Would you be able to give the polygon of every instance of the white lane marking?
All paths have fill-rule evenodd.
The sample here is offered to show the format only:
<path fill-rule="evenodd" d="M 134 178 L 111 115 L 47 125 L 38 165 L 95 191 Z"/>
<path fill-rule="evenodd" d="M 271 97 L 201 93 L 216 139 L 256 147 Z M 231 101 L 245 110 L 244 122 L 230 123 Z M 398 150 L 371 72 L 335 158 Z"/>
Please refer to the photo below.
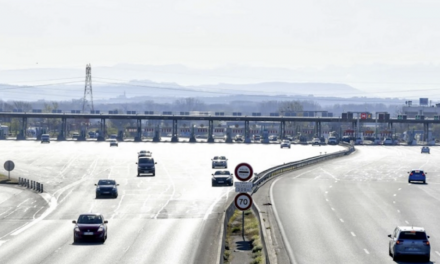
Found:
<path fill-rule="evenodd" d="M 336 210 L 334 208 L 330 208 L 334 211 Z"/>
<path fill-rule="evenodd" d="M 351 234 L 353 237 L 357 237 L 356 236 L 354 232 L 351 232 Z"/>
<path fill-rule="evenodd" d="M 400 191 L 402 188 L 397 189 Z"/>
<path fill-rule="evenodd" d="M 322 176 L 320 175 L 314 178 L 315 180 L 320 178 Z"/>
<path fill-rule="evenodd" d="M 110 218 L 111 219 L 113 219 L 115 215 L 116 215 L 118 210 L 120 207 L 123 200 L 125 196 L 125 191 L 124 189 L 123 194 L 119 202 L 117 207 L 114 211 L 114 212 Z"/>
<path fill-rule="evenodd" d="M 343 223 L 344 223 L 344 221 L 341 217 L 340 221 Z"/>
<path fill-rule="evenodd" d="M 9 240 L 0 240 L 0 246 L 8 241 Z"/>
<path fill-rule="evenodd" d="M 332 186 L 329 187 L 332 188 Z"/>
<path fill-rule="evenodd" d="M 328 198 L 327 200 L 326 198 L 326 202 L 329 202 Z"/>
<path fill-rule="evenodd" d="M 1 213 L 0 212 L 0 216 L 8 212 L 8 211 L 14 209 L 12 207 L 10 208 L 8 208 L 5 212 Z"/>
<path fill-rule="evenodd" d="M 57 200 L 54 196 L 50 196 L 49 194 L 42 193 L 44 194 L 40 194 L 48 203 L 49 207 L 41 216 L 36 219 L 20 227 L 5 235 L 6 236 L 10 234 L 13 236 L 15 236 L 21 233 L 34 225 L 43 219 L 55 210 L 58 204 L 57 205 Z"/>
<path fill-rule="evenodd" d="M 295 179 L 299 177 L 312 171 L 316 170 L 316 168 L 311 170 L 310 170 L 302 173 L 294 177 L 291 178 L 294 179 Z"/>
<path fill-rule="evenodd" d="M 325 170 L 321 167 L 320 168 L 321 170 L 332 177 L 334 180 L 338 180 L 334 175 Z"/>
<path fill-rule="evenodd" d="M 327 191 L 324 193 L 327 194 L 329 192 Z"/>
<path fill-rule="evenodd" d="M 397 201 L 393 201 L 394 205 L 396 202 Z"/>
<path fill-rule="evenodd" d="M 400 213 L 400 210 L 397 210 L 398 213 Z"/>
<path fill-rule="evenodd" d="M 45 208 L 43 207 L 42 207 L 34 213 L 33 217 L 34 221 L 36 219 L 35 216 L 43 209 Z"/>
<path fill-rule="evenodd" d="M 227 195 L 228 192 L 227 192 L 223 194 L 216 199 L 210 206 L 205 214 L 203 218 L 203 220 L 207 220 L 208 217 L 211 213 L 215 205 L 226 195 Z"/>
<path fill-rule="evenodd" d="M 25 200 L 21 203 L 16 206 L 18 208 L 19 207 L 30 199 L 31 198 L 29 198 Z"/>
<path fill-rule="evenodd" d="M 337 179 L 335 182 L 336 183 L 338 183 Z"/>
<path fill-rule="evenodd" d="M 283 240 L 285 244 L 285 247 L 289 255 L 289 257 L 292 263 L 295 264 L 297 263 L 294 256 L 291 245 L 290 244 L 283 226 L 278 214 L 275 203 L 272 203 L 272 208 L 274 212 L 276 220 L 279 226 L 279 228 L 284 239 Z M 273 188 L 276 182 L 283 178 L 278 178 L 271 184 L 270 189 L 270 200 L 273 201 L 274 201 L 273 194 Z"/>
<path fill-rule="evenodd" d="M 368 250 L 366 249 L 364 249 L 364 250 L 366 254 L 370 254 Z"/>
<path fill-rule="evenodd" d="M 170 197 L 167 201 L 157 213 L 154 218 L 154 219 L 158 219 L 157 218 L 163 209 L 167 208 L 166 207 L 169 203 L 174 197 L 176 191 L 175 184 L 173 179 L 170 175 L 166 167 L 162 165 L 162 167 L 166 173 L 168 177 L 171 182 L 172 189 L 173 189 L 172 193 Z"/>
<path fill-rule="evenodd" d="M 409 222 L 405 220 L 405 223 L 409 225 Z"/>
<path fill-rule="evenodd" d="M 396 194 L 393 194 L 393 196 L 396 196 Z"/>
<path fill-rule="evenodd" d="M 435 252 L 436 254 L 440 256 L 440 252 L 436 251 Z"/>

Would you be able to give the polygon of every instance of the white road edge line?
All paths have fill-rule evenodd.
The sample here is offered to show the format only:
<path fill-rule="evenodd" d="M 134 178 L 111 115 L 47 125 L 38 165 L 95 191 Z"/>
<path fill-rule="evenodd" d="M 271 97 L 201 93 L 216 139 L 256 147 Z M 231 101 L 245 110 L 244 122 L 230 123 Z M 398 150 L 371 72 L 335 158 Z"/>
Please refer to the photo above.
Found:
<path fill-rule="evenodd" d="M 341 217 L 340 221 L 343 223 L 344 223 L 344 221 Z"/>
<path fill-rule="evenodd" d="M 287 239 L 287 237 L 283 226 L 280 220 L 273 197 L 273 186 L 282 178 L 278 178 L 271 184 L 270 191 L 270 198 L 272 202 L 272 206 L 276 220 L 278 223 L 280 229 L 281 235 L 282 233 L 282 238 L 286 247 L 287 252 L 289 256 L 291 263 L 296 264 L 295 258 L 289 242 Z"/>
<path fill-rule="evenodd" d="M 366 254 L 370 254 L 368 250 L 366 249 L 364 249 L 364 250 Z"/>
<path fill-rule="evenodd" d="M 354 232 L 351 232 L 351 234 L 353 237 L 357 237 L 356 236 Z"/>

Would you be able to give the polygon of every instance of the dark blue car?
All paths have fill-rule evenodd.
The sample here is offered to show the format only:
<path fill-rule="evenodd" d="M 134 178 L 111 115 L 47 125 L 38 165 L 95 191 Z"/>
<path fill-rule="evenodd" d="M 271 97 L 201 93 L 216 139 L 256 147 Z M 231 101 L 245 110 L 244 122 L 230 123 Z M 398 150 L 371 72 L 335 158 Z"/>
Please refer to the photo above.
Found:
<path fill-rule="evenodd" d="M 411 183 L 413 181 L 420 181 L 424 183 L 426 182 L 426 174 L 424 171 L 420 170 L 411 170 L 413 171 L 409 172 L 408 182 Z"/>

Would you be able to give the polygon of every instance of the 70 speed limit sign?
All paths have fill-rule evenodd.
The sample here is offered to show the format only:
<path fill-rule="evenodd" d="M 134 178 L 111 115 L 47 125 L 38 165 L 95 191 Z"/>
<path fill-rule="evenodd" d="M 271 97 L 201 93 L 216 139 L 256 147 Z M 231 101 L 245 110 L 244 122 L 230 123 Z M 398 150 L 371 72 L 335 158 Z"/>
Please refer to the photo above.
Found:
<path fill-rule="evenodd" d="M 252 198 L 249 194 L 245 193 L 239 193 L 241 194 L 237 194 L 235 198 L 235 204 L 236 208 L 242 211 L 245 211 L 249 209 L 252 205 Z"/>

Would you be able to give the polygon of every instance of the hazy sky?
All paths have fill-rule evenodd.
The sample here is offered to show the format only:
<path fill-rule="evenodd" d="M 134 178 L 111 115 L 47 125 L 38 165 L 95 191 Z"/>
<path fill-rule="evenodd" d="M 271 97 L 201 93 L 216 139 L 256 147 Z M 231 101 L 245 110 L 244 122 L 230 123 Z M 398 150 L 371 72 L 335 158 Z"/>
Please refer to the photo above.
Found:
<path fill-rule="evenodd" d="M 157 65 L 180 64 L 195 68 L 226 67 L 230 65 L 277 67 L 293 69 L 305 68 L 320 69 L 358 66 L 374 69 L 376 63 L 400 67 L 414 64 L 437 67 L 440 61 L 440 1 L 436 0 L 284 0 L 265 1 L 255 0 L 127 0 L 123 1 L 109 0 L 21 0 L 17 1 L 0 0 L 0 70 L 27 68 L 69 67 L 83 68 L 87 62 L 95 66 L 108 66 L 120 63 Z M 421 83 L 425 80 L 415 79 L 412 83 Z"/>

